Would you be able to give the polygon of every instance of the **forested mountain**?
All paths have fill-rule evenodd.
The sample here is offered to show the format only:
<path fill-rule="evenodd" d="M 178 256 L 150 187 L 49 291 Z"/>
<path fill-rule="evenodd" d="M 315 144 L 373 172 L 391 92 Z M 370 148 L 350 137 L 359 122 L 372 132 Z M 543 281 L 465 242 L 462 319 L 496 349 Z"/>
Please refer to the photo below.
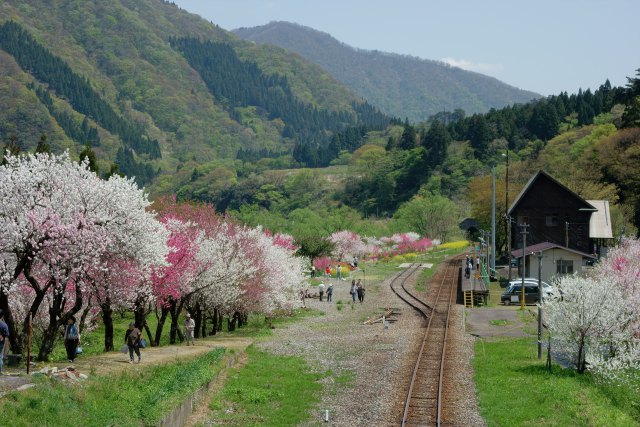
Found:
<path fill-rule="evenodd" d="M 286 48 L 321 66 L 355 92 L 390 115 L 403 118 L 407 117 L 414 122 L 426 120 L 430 115 L 459 108 L 469 113 L 485 112 L 492 108 L 499 108 L 516 103 L 522 103 L 542 96 L 535 93 L 518 89 L 491 77 L 449 66 L 442 62 L 389 53 L 356 49 L 340 42 L 328 34 L 296 24 L 285 22 L 272 22 L 266 25 L 250 28 L 240 28 L 233 31 L 242 38 L 260 43 L 266 43 Z"/>
<path fill-rule="evenodd" d="M 351 93 L 317 66 L 279 48 L 246 42 L 195 15 L 183 11 L 173 4 L 159 0 L 50 1 L 40 0 L 8 0 L 0 3 L 0 139 L 5 144 L 11 140 L 15 149 L 32 150 L 44 134 L 53 152 L 68 149 L 76 156 L 86 144 L 97 156 L 97 165 L 103 173 L 119 172 L 135 177 L 142 184 L 151 184 L 154 192 L 175 192 L 185 183 L 226 185 L 237 178 L 236 157 L 256 158 L 269 154 L 263 163 L 275 167 L 318 166 L 327 164 L 340 153 L 329 151 L 332 136 L 352 128 L 383 129 L 391 119 Z"/>

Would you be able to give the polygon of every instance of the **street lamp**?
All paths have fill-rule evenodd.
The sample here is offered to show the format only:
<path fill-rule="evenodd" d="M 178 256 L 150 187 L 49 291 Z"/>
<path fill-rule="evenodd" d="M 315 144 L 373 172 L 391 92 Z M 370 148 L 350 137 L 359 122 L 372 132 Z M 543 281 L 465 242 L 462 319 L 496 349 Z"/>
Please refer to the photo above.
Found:
<path fill-rule="evenodd" d="M 541 266 L 543 256 L 542 251 L 537 251 L 538 265 L 538 340 L 537 344 L 538 348 L 538 359 L 541 359 L 542 355 L 542 307 L 541 307 L 543 300 L 542 286 L 541 275 Z"/>

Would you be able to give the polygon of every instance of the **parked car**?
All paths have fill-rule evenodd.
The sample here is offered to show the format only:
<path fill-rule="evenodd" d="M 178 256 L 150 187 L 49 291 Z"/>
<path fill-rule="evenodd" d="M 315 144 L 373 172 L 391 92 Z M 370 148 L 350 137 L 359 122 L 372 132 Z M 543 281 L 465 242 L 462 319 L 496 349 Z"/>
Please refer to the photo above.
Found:
<path fill-rule="evenodd" d="M 501 296 L 501 301 L 507 306 L 512 303 L 520 303 L 520 299 L 522 296 L 522 282 L 514 283 L 512 282 Z M 539 293 L 538 284 L 525 281 L 525 304 L 534 304 L 539 302 Z M 552 297 L 553 295 L 552 291 L 543 285 L 542 294 L 543 299 Z"/>
<path fill-rule="evenodd" d="M 543 292 L 552 294 L 552 295 L 557 293 L 555 287 L 551 285 L 544 281 L 540 281 L 542 282 Z M 525 285 L 531 284 L 532 285 L 538 286 L 538 279 L 534 278 L 524 278 Z M 515 278 L 517 279 L 512 279 L 509 283 L 509 285 L 521 285 L 523 279 L 519 278 Z"/>

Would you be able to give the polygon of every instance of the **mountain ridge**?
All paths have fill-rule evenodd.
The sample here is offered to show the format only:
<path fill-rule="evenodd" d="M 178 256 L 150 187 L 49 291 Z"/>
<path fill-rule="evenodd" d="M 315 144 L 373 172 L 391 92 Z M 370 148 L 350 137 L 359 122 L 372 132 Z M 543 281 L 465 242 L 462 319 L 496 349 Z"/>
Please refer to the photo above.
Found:
<path fill-rule="evenodd" d="M 451 66 L 441 61 L 425 59 L 414 56 L 356 48 L 336 39 L 329 34 L 303 25 L 282 21 L 274 21 L 262 26 L 233 29 L 233 33 L 247 40 L 275 45 L 288 49 L 321 66 L 345 85 L 389 115 L 408 118 L 415 122 L 426 120 L 429 116 L 445 110 L 463 109 L 469 114 L 482 112 L 516 103 L 523 103 L 543 96 L 538 94 L 513 87 L 493 77 Z"/>
<path fill-rule="evenodd" d="M 87 140 L 77 137 L 77 129 L 85 122 L 86 134 L 97 135 L 93 145 L 101 171 L 106 171 L 115 160 L 127 175 L 135 175 L 135 171 L 123 169 L 126 164 L 134 168 L 144 164 L 145 172 L 160 193 L 174 192 L 185 182 L 189 182 L 195 170 L 209 181 L 216 175 L 232 181 L 236 175 L 236 154 L 240 151 L 265 151 L 290 158 L 282 160 L 291 168 L 295 163 L 291 156 L 298 141 L 283 133 L 289 123 L 261 106 L 225 100 L 211 92 L 208 84 L 182 53 L 171 46 L 170 38 L 193 38 L 228 45 L 236 59 L 252 65 L 271 89 L 286 88 L 302 108 L 308 109 L 305 117 L 313 116 L 315 110 L 339 117 L 342 123 L 334 128 L 360 124 L 358 109 L 364 102 L 318 66 L 275 46 L 264 46 L 245 41 L 196 15 L 188 13 L 169 2 L 158 0 L 107 0 L 99 2 L 87 1 L 7 0 L 0 3 L 0 26 L 5 26 L 4 43 L 21 43 L 21 48 L 0 47 L 0 96 L 4 108 L 0 109 L 0 141 L 7 142 L 13 135 L 23 150 L 32 150 L 44 133 L 56 152 L 66 148 L 76 157 Z M 122 122 L 110 127 L 92 110 L 78 110 L 78 95 L 72 90 L 81 86 L 94 98 L 92 102 Z M 150 155 L 134 147 L 122 153 L 128 133 L 123 131 L 129 124 L 135 129 L 140 141 L 157 141 L 160 151 Z M 75 83 L 63 90 L 41 76 L 45 67 L 59 72 Z M 47 60 L 32 66 L 28 64 L 38 58 L 38 45 L 48 51 Z M 25 46 L 32 50 L 30 58 L 12 56 L 25 51 Z M 315 143 L 328 145 L 328 135 Z"/>

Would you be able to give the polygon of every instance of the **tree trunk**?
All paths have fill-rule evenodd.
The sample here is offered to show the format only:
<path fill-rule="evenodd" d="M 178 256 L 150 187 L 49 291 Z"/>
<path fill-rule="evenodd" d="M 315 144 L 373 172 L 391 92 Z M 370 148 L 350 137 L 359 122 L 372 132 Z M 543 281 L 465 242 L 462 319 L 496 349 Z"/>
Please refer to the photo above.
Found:
<path fill-rule="evenodd" d="M 212 322 L 212 327 L 211 331 L 209 335 L 213 335 L 212 336 L 216 335 L 217 331 L 218 319 L 218 311 L 217 309 L 213 309 L 213 313 L 211 318 Z"/>
<path fill-rule="evenodd" d="M 82 313 L 79 325 L 79 330 L 80 332 L 84 331 L 84 330 L 86 326 L 86 319 L 92 307 L 92 303 L 90 301 L 85 308 L 82 312 Z"/>
<path fill-rule="evenodd" d="M 43 340 L 39 349 L 38 358 L 39 361 L 48 361 L 48 355 L 52 352 L 57 336 L 59 328 L 58 320 L 60 312 L 60 307 L 64 305 L 63 292 L 54 292 L 53 298 L 53 302 L 49 308 L 49 323 L 44 333 Z"/>
<path fill-rule="evenodd" d="M 81 286 L 76 282 L 74 287 L 75 289 L 75 301 L 74 305 L 68 312 L 64 313 L 64 309 L 66 300 L 64 296 L 64 292 L 57 292 L 54 286 L 53 301 L 49 309 L 49 324 L 45 332 L 38 356 L 38 361 L 46 361 L 54 346 L 60 326 L 65 325 L 69 319 L 77 313 L 81 309 L 83 302 Z"/>
<path fill-rule="evenodd" d="M 160 345 L 163 328 L 166 320 L 169 313 L 169 306 L 163 305 L 161 307 L 161 315 L 159 318 L 157 315 L 157 310 L 156 313 L 157 320 L 157 325 L 155 334 L 155 338 L 153 341 L 154 345 L 158 346 Z"/>
<path fill-rule="evenodd" d="M 236 316 L 234 314 L 233 316 L 229 316 L 227 320 L 227 327 L 229 332 L 235 331 L 237 320 Z"/>
<path fill-rule="evenodd" d="M 113 328 L 113 319 L 112 317 L 113 311 L 108 303 L 100 305 L 103 322 L 105 330 L 104 337 L 105 352 L 111 351 L 114 349 L 113 344 L 114 329 Z"/>
<path fill-rule="evenodd" d="M 179 326 L 179 316 L 183 306 L 183 300 L 178 301 L 172 300 L 170 304 L 171 325 L 170 334 L 170 344 L 176 344 L 176 335 L 181 343 L 184 341 L 184 336 Z"/>
<path fill-rule="evenodd" d="M 223 313 L 219 310 L 218 309 L 217 322 L 217 330 L 218 332 L 222 332 L 222 329 L 224 317 Z"/>
<path fill-rule="evenodd" d="M 207 336 L 206 329 L 206 323 L 207 317 L 203 312 L 202 316 L 201 331 L 201 337 L 204 338 Z"/>
<path fill-rule="evenodd" d="M 196 338 L 200 338 L 201 333 L 200 335 L 201 326 L 203 318 L 202 310 L 199 302 L 197 302 L 195 306 L 192 310 L 188 310 L 194 320 L 195 326 L 194 333 L 194 337 Z"/>

